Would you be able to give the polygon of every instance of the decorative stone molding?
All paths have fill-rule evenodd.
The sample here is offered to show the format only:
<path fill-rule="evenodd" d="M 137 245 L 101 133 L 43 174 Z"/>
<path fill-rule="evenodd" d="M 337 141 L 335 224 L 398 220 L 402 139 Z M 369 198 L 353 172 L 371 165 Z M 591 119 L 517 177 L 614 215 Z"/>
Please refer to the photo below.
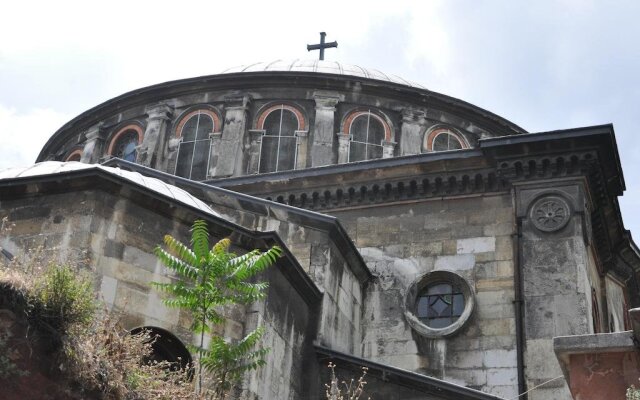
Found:
<path fill-rule="evenodd" d="M 438 270 L 424 274 L 414 281 L 409 288 L 405 299 L 404 310 L 405 317 L 410 326 L 420 335 L 430 338 L 448 337 L 460 331 L 469 319 L 474 309 L 475 303 L 473 289 L 466 279 L 459 275 L 453 272 L 445 270 Z M 461 291 L 464 298 L 464 309 L 460 316 L 452 324 L 442 328 L 436 328 L 429 326 L 418 319 L 415 312 L 418 297 L 422 290 L 433 284 L 441 282 L 449 283 L 458 287 Z"/>
<path fill-rule="evenodd" d="M 422 199 L 436 197 L 463 195 L 478 193 L 502 191 L 508 189 L 508 183 L 497 178 L 494 172 L 488 170 L 483 171 L 476 171 L 476 175 L 458 174 L 432 175 L 402 179 L 390 179 L 385 181 L 365 182 L 342 187 L 326 187 L 321 192 L 310 189 L 303 191 L 277 192 L 265 198 L 301 208 L 313 210 L 323 210 L 385 203 L 390 202 Z"/>
<path fill-rule="evenodd" d="M 569 205 L 561 196 L 546 196 L 537 200 L 532 206 L 530 212 L 530 218 L 534 226 L 539 230 L 545 232 L 553 232 L 562 229 L 570 221 L 571 211 Z"/>

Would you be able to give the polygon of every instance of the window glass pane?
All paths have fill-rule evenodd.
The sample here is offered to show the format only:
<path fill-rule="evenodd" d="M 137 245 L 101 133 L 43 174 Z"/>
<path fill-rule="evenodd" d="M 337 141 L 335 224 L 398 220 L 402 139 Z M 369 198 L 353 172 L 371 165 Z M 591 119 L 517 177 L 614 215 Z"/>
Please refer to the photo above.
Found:
<path fill-rule="evenodd" d="M 432 145 L 434 151 L 440 151 L 455 150 L 463 148 L 460 143 L 454 135 L 449 133 L 442 133 L 437 135 L 433 142 L 433 147 Z"/>
<path fill-rule="evenodd" d="M 443 328 L 452 324 L 460 317 L 464 310 L 465 302 L 464 295 L 460 292 L 459 288 L 447 282 L 437 282 L 429 285 L 421 291 L 416 300 L 415 312 L 420 321 L 430 327 L 435 328 Z"/>
<path fill-rule="evenodd" d="M 384 126 L 380 121 L 373 117 L 370 118 L 369 129 L 368 142 L 372 144 L 380 146 L 385 138 Z"/>
<path fill-rule="evenodd" d="M 440 283 L 438 284 L 430 285 L 427 289 L 426 293 L 428 294 L 426 295 L 443 294 L 450 294 L 452 290 L 451 285 L 447 283 Z"/>
<path fill-rule="evenodd" d="M 349 147 L 349 162 L 361 161 L 366 159 L 366 144 L 362 143 L 359 143 L 351 141 Z"/>
<path fill-rule="evenodd" d="M 206 179 L 207 169 L 209 154 L 210 140 L 199 140 L 194 143 L 195 147 L 193 157 L 193 162 L 190 179 L 195 180 L 202 180 Z"/>
<path fill-rule="evenodd" d="M 382 158 L 383 153 L 383 149 L 382 146 L 370 145 L 368 145 L 367 148 L 367 159 L 375 159 Z"/>
<path fill-rule="evenodd" d="M 125 145 L 121 158 L 127 161 L 134 162 L 136 161 L 136 142 L 130 141 Z"/>
<path fill-rule="evenodd" d="M 298 122 L 296 117 L 294 113 L 288 110 L 283 110 L 282 120 L 282 124 L 280 132 L 280 136 L 293 136 L 295 132 L 298 128 Z"/>
<path fill-rule="evenodd" d="M 282 110 L 277 110 L 270 113 L 266 118 L 263 127 L 266 132 L 266 135 L 276 136 L 279 135 Z"/>
<path fill-rule="evenodd" d="M 191 141 L 195 140 L 196 135 L 196 131 L 198 123 L 198 119 L 199 115 L 194 115 L 184 124 L 182 130 L 181 134 L 183 142 L 187 141 Z"/>
<path fill-rule="evenodd" d="M 199 119 L 197 131 L 196 140 L 205 140 L 209 139 L 209 134 L 212 133 L 214 128 L 213 123 L 213 119 L 209 115 L 205 114 L 199 114 Z"/>
<path fill-rule="evenodd" d="M 364 114 L 355 118 L 352 122 L 350 129 L 350 133 L 352 136 L 352 140 L 360 142 L 367 142 L 367 134 L 369 114 Z"/>
<path fill-rule="evenodd" d="M 129 161 L 134 162 L 136 161 L 136 147 L 138 144 L 138 135 L 136 131 L 132 130 L 128 130 L 120 135 L 114 145 L 112 153 L 113 156 Z"/>
<path fill-rule="evenodd" d="M 453 297 L 453 315 L 455 316 L 459 316 L 463 313 L 464 309 L 464 296 L 461 294 L 455 294 Z"/>
<path fill-rule="evenodd" d="M 194 142 L 181 142 L 179 148 L 176 169 L 176 175 L 179 176 L 189 178 L 190 176 L 192 157 L 194 146 Z"/>
<path fill-rule="evenodd" d="M 276 170 L 276 161 L 278 141 L 279 138 L 276 136 L 266 136 L 266 135 L 262 137 L 262 148 L 260 162 L 260 172 L 272 172 Z"/>
<path fill-rule="evenodd" d="M 296 137 L 280 137 L 280 146 L 279 159 L 277 167 L 277 171 L 290 170 L 295 169 Z"/>

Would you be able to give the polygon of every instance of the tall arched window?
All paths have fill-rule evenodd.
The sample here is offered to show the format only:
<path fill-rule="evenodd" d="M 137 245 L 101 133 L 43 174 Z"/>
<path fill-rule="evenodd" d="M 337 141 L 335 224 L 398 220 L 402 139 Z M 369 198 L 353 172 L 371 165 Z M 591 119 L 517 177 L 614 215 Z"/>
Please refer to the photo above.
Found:
<path fill-rule="evenodd" d="M 127 125 L 114 134 L 111 140 L 108 150 L 108 155 L 132 162 L 136 162 L 137 154 L 137 147 L 142 143 L 143 135 L 142 128 L 136 125 Z"/>
<path fill-rule="evenodd" d="M 390 140 L 390 128 L 384 119 L 368 110 L 355 112 L 348 116 L 344 125 L 344 133 L 350 135 L 348 162 L 351 162 L 383 158 L 383 143 Z"/>
<path fill-rule="evenodd" d="M 297 140 L 296 131 L 304 130 L 304 119 L 300 111 L 293 107 L 283 104 L 279 104 L 268 108 L 263 112 L 258 120 L 258 128 L 264 131 L 261 145 L 259 171 L 261 173 L 289 170 L 295 169 L 297 156 Z"/>
<path fill-rule="evenodd" d="M 428 132 L 425 136 L 425 147 L 426 151 L 443 151 L 458 150 L 468 148 L 468 146 L 463 138 L 458 134 L 447 128 L 438 128 Z"/>
<path fill-rule="evenodd" d="M 206 180 L 209 169 L 209 163 L 211 151 L 211 139 L 210 135 L 219 127 L 219 119 L 215 113 L 209 110 L 196 110 L 185 115 L 181 120 L 176 129 L 176 135 L 181 138 L 176 163 L 175 175 L 194 180 Z"/>

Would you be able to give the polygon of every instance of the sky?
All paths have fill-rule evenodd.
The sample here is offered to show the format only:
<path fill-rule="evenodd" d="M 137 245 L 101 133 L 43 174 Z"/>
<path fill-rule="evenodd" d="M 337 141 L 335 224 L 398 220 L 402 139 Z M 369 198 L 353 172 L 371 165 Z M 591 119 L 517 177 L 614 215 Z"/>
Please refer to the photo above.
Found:
<path fill-rule="evenodd" d="M 640 122 L 640 23 L 640 1 L 543 0 L 353 1 L 180 1 L 25 1 L 4 3 L 0 37 L 0 168 L 31 165 L 47 139 L 68 120 L 95 105 L 130 90 L 170 80 L 213 74 L 234 66 L 263 61 L 316 58 L 318 53 L 307 53 L 306 44 L 318 43 L 320 31 L 327 31 L 327 41 L 338 40 L 339 48 L 326 50 L 326 59 L 373 68 L 418 82 L 431 90 L 462 99 L 497 114 L 532 132 L 614 123 L 627 189 L 620 202 L 626 227 L 640 239 L 640 140 L 635 130 Z"/>

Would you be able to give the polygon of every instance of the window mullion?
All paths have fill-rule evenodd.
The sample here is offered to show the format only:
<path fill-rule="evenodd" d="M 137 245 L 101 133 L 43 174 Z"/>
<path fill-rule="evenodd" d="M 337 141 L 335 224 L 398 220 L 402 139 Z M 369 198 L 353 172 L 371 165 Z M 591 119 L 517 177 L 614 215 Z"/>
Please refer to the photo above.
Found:
<path fill-rule="evenodd" d="M 277 149 L 276 158 L 276 166 L 275 171 L 277 172 L 279 169 L 279 159 L 280 147 L 282 132 L 282 124 L 284 111 L 284 107 L 282 104 L 280 110 L 281 111 L 280 116 L 279 126 L 278 133 Z"/>

